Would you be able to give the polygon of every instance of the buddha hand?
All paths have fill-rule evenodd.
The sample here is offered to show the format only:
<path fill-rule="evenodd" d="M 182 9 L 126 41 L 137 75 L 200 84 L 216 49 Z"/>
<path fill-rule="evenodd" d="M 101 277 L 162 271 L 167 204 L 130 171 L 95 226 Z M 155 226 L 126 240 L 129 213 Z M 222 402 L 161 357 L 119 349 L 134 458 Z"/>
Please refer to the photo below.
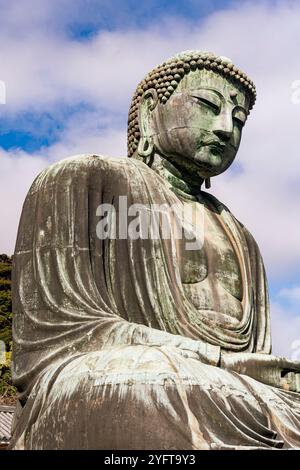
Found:
<path fill-rule="evenodd" d="M 253 353 L 232 353 L 222 352 L 220 366 L 229 371 L 249 376 L 263 383 L 287 390 L 300 393 L 300 361 L 292 361 L 288 359 L 267 354 Z"/>

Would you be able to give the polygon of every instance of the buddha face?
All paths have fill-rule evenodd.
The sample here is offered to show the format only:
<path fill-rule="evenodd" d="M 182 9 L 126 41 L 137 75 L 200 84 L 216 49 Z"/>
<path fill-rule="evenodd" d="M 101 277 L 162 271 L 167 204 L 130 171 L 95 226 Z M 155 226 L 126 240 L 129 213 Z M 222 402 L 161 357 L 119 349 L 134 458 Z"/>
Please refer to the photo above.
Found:
<path fill-rule="evenodd" d="M 197 173 L 202 178 L 218 175 L 227 169 L 233 161 L 239 147 L 243 127 L 247 117 L 249 102 L 248 98 L 243 91 L 234 85 L 227 79 L 209 70 L 197 70 L 184 76 L 176 90 L 165 104 L 157 104 L 152 113 L 152 119 L 149 128 L 154 143 L 159 152 L 174 162 L 179 162 L 181 166 Z"/>

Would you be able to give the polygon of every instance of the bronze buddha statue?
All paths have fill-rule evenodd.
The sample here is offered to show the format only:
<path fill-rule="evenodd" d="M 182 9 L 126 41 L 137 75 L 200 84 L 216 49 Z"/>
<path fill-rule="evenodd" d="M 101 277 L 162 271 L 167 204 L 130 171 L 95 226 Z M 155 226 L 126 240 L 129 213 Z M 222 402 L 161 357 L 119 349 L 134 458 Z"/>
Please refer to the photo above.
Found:
<path fill-rule="evenodd" d="M 271 355 L 271 343 L 268 292 L 263 262 L 256 242 L 247 230 L 219 200 L 200 188 L 210 186 L 210 179 L 225 171 L 234 160 L 239 147 L 243 127 L 256 96 L 254 83 L 228 59 L 199 51 L 188 51 L 171 58 L 150 72 L 137 88 L 129 111 L 128 132 L 128 159 L 112 159 L 96 155 L 79 155 L 59 162 L 42 172 L 33 183 L 24 205 L 14 258 L 13 310 L 14 316 L 13 379 L 20 392 L 20 403 L 14 426 L 12 449 L 226 449 L 295 448 L 300 446 L 300 363 Z M 120 235 L 120 218 L 125 198 L 128 208 L 137 205 L 143 208 L 134 220 L 137 233 L 143 223 L 143 210 L 148 214 L 158 206 L 175 207 L 175 215 L 168 218 L 170 237 L 163 237 L 159 217 L 157 237 Z M 201 214 L 202 231 L 192 222 L 181 238 L 176 236 L 176 210 Z M 99 227 L 100 214 L 109 225 L 105 237 Z M 194 238 L 202 241 L 190 248 L 187 243 Z M 128 209 L 125 220 L 132 220 Z"/>

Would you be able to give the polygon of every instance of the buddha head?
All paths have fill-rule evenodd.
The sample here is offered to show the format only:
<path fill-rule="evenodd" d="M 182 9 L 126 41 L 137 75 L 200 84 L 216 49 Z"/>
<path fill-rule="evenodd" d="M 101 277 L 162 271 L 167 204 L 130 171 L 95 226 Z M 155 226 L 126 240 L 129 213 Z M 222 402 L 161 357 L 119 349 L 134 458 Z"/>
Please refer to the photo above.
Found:
<path fill-rule="evenodd" d="M 226 57 L 218 57 L 213 54 L 196 51 L 188 51 L 173 57 L 151 71 L 138 86 L 133 98 L 129 113 L 128 126 L 128 157 L 142 158 L 148 163 L 156 152 L 179 168 L 195 174 L 203 180 L 224 172 L 233 162 L 239 147 L 243 127 L 255 100 L 256 94 L 253 82 Z"/>

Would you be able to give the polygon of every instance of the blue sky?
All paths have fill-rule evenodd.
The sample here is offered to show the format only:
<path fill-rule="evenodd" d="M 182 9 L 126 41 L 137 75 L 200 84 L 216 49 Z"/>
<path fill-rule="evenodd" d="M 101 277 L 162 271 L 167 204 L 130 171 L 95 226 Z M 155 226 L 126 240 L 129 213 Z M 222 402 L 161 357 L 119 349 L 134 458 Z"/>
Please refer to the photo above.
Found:
<path fill-rule="evenodd" d="M 42 29 L 45 36 L 55 34 L 75 42 L 88 42 L 102 31 L 116 31 L 129 30 L 133 28 L 147 28 L 163 18 L 171 17 L 193 22 L 196 18 L 198 24 L 213 12 L 238 3 L 232 0 L 206 0 L 202 1 L 194 0 L 177 1 L 165 0 L 149 0 L 141 2 L 136 0 L 115 0 L 111 1 L 93 0 L 78 0 L 74 1 L 54 2 L 56 7 L 50 9 L 47 15 L 42 15 L 31 22 L 29 27 L 28 23 L 22 23 L 18 17 L 9 24 L 17 29 L 17 37 L 21 38 Z M 16 115 L 10 116 L 3 115 L 1 120 L 2 124 L 0 133 L 1 145 L 6 151 L 20 148 L 27 152 L 35 152 L 58 141 L 60 133 L 65 129 L 67 121 L 88 107 L 92 108 L 92 102 L 80 102 L 80 97 L 71 103 L 56 103 L 36 112 L 26 109 Z M 0 1 L 0 5 L 5 12 L 8 3 L 7 1 Z M 123 121 L 123 129 L 126 122 L 126 112 L 119 116 Z M 28 7 L 36 2 L 24 0 Z M 50 0 L 44 3 L 50 4 Z M 7 105 L 9 109 L 9 100 Z"/>
<path fill-rule="evenodd" d="M 300 338 L 300 245 L 299 212 L 300 200 L 298 140 L 300 116 L 300 106 L 292 102 L 292 84 L 300 78 L 299 44 L 300 40 L 300 6 L 298 1 L 207 1 L 193 0 L 177 1 L 155 0 L 146 1 L 118 0 L 0 0 L 1 15 L 0 20 L 0 80 L 5 81 L 7 96 L 6 105 L 0 105 L 0 199 L 6 203 L 0 206 L 0 219 L 5 221 L 5 230 L 0 230 L 0 252 L 13 253 L 18 221 L 23 201 L 33 179 L 45 166 L 73 154 L 92 152 L 115 156 L 125 156 L 127 110 L 136 85 L 150 69 L 173 54 L 186 49 L 204 49 L 228 56 L 255 81 L 258 92 L 258 100 L 246 126 L 237 161 L 229 171 L 212 181 L 212 190 L 253 233 L 262 251 L 269 279 L 272 307 L 274 344 L 277 352 L 291 355 L 293 341 Z"/>
<path fill-rule="evenodd" d="M 171 19 L 185 21 L 189 24 L 193 23 L 199 26 L 213 13 L 225 10 L 230 7 L 235 7 L 243 2 L 232 0 L 187 0 L 183 1 L 159 0 L 149 0 L 142 2 L 135 0 L 115 0 L 111 1 L 93 0 L 72 0 L 53 1 L 51 6 L 50 0 L 33 1 L 29 0 L 22 0 L 23 13 L 29 15 L 29 21 L 24 21 L 21 15 L 13 15 L 20 6 L 18 1 L 11 2 L 12 7 L 8 9 L 8 14 L 12 14 L 9 22 L 3 15 L 4 20 L 0 21 L 4 33 L 15 34 L 18 41 L 29 35 L 38 36 L 42 33 L 45 38 L 54 35 L 76 43 L 88 42 L 101 33 L 106 31 L 115 32 L 147 28 L 156 23 L 161 23 L 162 19 Z M 94 107 L 91 101 L 82 101 L 79 94 L 77 98 L 73 98 L 71 102 L 56 102 L 44 103 L 43 109 L 32 110 L 30 105 L 16 113 L 10 109 L 10 101 L 7 102 L 6 113 L 2 113 L 1 117 L 0 144 L 5 150 L 22 149 L 27 152 L 35 152 L 58 141 L 61 133 L 66 127 L 66 123 L 77 114 L 84 111 L 88 108 L 98 110 L 99 106 Z M 117 115 L 120 127 L 125 128 L 126 120 L 126 113 L 125 109 L 120 109 Z M 0 5 L 3 11 L 7 11 L 8 0 L 1 0 Z M 34 8 L 39 3 L 39 12 L 31 17 L 30 8 Z M 43 14 L 41 5 L 46 5 L 50 9 Z M 275 5 L 279 2 L 271 1 L 265 3 L 271 5 Z M 9 97 L 9 82 L 7 91 Z"/>

